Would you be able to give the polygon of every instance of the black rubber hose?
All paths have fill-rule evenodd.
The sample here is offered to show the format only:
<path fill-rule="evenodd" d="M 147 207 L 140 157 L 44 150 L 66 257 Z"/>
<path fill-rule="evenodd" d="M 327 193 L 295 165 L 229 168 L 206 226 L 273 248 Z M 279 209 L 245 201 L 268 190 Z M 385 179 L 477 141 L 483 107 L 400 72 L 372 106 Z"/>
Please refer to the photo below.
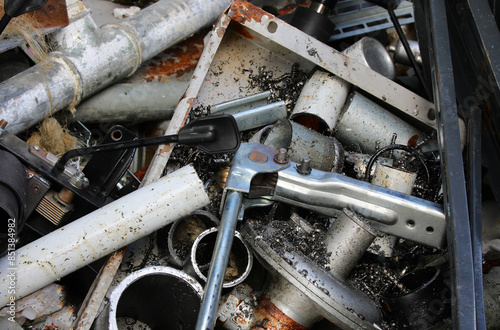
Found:
<path fill-rule="evenodd" d="M 430 174 L 427 166 L 426 165 L 424 160 L 417 150 L 404 145 L 396 144 L 392 144 L 382 148 L 373 155 L 368 162 L 365 174 L 364 181 L 368 182 L 371 170 L 377 158 L 385 152 L 393 150 L 403 150 L 410 153 L 419 159 L 425 169 L 428 183 L 430 183 Z"/>

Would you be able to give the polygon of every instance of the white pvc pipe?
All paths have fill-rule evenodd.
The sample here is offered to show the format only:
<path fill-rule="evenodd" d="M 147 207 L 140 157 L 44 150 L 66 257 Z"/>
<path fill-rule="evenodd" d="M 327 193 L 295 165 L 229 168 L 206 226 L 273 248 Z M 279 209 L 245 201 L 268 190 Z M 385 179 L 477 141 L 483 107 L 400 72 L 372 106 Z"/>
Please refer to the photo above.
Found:
<path fill-rule="evenodd" d="M 184 216 L 208 204 L 210 200 L 201 181 L 192 166 L 188 165 L 161 179 L 119 199 L 17 250 L 15 266 L 9 265 L 8 254 L 0 260 L 0 306 L 7 304 L 12 293 L 8 290 L 12 279 L 15 283 L 15 295 L 16 299 L 31 293 L 116 250 L 135 241 Z"/>

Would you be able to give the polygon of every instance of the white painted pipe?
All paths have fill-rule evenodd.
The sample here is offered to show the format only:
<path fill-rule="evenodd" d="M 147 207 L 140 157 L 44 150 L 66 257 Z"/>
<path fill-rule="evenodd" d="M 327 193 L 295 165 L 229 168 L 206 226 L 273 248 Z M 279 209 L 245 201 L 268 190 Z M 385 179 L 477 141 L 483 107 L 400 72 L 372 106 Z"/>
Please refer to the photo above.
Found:
<path fill-rule="evenodd" d="M 369 154 L 377 152 L 379 147 L 383 147 L 392 144 L 393 134 L 397 135 L 396 144 L 408 145 L 410 143 L 419 143 L 426 139 L 426 134 L 362 94 L 355 90 L 348 98 L 345 104 L 336 127 L 336 132 L 335 136 L 342 144 L 346 149 Z M 424 152 L 428 151 L 437 150 L 437 143 L 433 140 L 429 140 L 420 147 Z M 393 156 L 397 159 L 401 158 L 402 154 L 400 150 L 395 150 Z"/>
<path fill-rule="evenodd" d="M 291 115 L 291 119 L 305 126 L 310 127 L 316 130 L 323 131 L 326 129 L 334 129 L 349 93 L 350 88 L 350 84 L 344 80 L 328 72 L 318 70 L 313 75 L 306 83 L 303 88 Z M 319 120 L 318 127 L 311 123 L 314 119 Z"/>
<path fill-rule="evenodd" d="M 192 166 L 188 165 L 161 179 L 119 199 L 17 250 L 16 265 L 11 267 L 7 255 L 0 260 L 0 306 L 7 304 L 13 292 L 8 292 L 12 281 L 16 283 L 14 291 L 16 299 L 31 293 L 114 251 L 139 239 L 178 219 L 187 215 L 209 203 L 209 198 L 205 191 L 204 186 Z"/>
<path fill-rule="evenodd" d="M 410 195 L 417 179 L 417 173 L 415 173 L 393 167 L 385 164 L 377 163 L 371 183 L 376 185 Z M 396 236 L 385 234 L 383 234 L 375 238 L 373 242 L 368 249 L 368 251 L 374 254 L 387 257 L 392 257 L 397 240 Z"/>
<path fill-rule="evenodd" d="M 396 74 L 393 60 L 389 53 L 381 42 L 376 39 L 369 37 L 363 37 L 363 38 L 346 49 L 342 53 L 348 56 L 352 59 L 366 66 L 392 80 L 396 77 Z"/>

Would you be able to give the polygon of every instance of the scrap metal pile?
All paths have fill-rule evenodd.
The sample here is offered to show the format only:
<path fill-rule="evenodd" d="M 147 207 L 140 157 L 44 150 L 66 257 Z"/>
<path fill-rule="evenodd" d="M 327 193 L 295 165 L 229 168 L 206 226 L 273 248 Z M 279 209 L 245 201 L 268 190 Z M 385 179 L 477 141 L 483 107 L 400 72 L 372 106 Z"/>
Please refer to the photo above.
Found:
<path fill-rule="evenodd" d="M 300 6 L 288 1 L 275 1 L 276 8 L 242 1 L 159 1 L 122 23 L 97 28 L 80 1 L 68 7 L 70 24 L 53 35 L 57 48 L 47 64 L 39 64 L 1 84 L 0 125 L 0 204 L 7 227 L 0 239 L 0 328 L 53 329 L 401 329 L 450 328 L 453 318 L 455 260 L 450 260 L 450 239 L 445 189 L 446 169 L 442 166 L 437 109 L 423 69 L 422 58 L 416 40 L 405 54 L 407 38 L 398 23 L 390 46 L 381 42 L 391 39 L 386 26 L 365 25 L 363 34 L 351 35 L 346 20 L 333 23 L 354 1 L 309 1 Z M 83 141 L 81 147 L 57 155 L 27 141 L 28 129 L 48 114 L 69 125 L 71 134 Z M 366 20 L 400 15 L 400 23 L 414 16 L 411 2 L 379 1 L 380 7 L 365 2 Z M 197 48 L 199 59 L 186 61 L 165 54 L 164 50 L 219 17 L 207 36 L 197 34 L 175 50 L 189 57 Z M 144 134 L 154 121 L 169 119 L 164 134 Z M 137 107 L 128 112 L 122 101 L 131 93 Z M 456 124 L 464 148 L 466 131 L 462 118 Z M 80 100 L 118 81 L 112 86 L 78 106 Z M 121 125 L 104 125 L 105 115 L 115 122 L 122 120 Z M 61 110 L 76 107 L 76 116 Z M 166 105 L 162 93 L 170 95 Z M 190 30 L 178 32 L 192 23 Z"/>

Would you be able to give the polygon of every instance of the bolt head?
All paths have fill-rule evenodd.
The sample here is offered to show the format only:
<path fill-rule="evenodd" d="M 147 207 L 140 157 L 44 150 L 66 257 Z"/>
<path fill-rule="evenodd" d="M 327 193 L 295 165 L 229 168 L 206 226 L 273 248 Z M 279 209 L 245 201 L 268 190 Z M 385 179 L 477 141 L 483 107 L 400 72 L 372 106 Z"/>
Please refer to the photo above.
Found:
<path fill-rule="evenodd" d="M 311 173 L 312 169 L 310 165 L 311 159 L 308 157 L 304 157 L 302 160 L 301 164 L 299 164 L 296 168 L 297 172 L 300 174 L 304 175 L 308 175 Z"/>
<path fill-rule="evenodd" d="M 278 153 L 274 157 L 274 161 L 279 164 L 287 164 L 289 161 L 289 159 L 287 155 L 287 149 L 283 148 L 281 148 Z"/>
<path fill-rule="evenodd" d="M 79 171 L 75 175 L 70 178 L 69 183 L 76 188 L 81 189 L 81 188 L 85 188 L 89 185 L 89 181 L 88 180 L 84 175 L 84 173 Z"/>

